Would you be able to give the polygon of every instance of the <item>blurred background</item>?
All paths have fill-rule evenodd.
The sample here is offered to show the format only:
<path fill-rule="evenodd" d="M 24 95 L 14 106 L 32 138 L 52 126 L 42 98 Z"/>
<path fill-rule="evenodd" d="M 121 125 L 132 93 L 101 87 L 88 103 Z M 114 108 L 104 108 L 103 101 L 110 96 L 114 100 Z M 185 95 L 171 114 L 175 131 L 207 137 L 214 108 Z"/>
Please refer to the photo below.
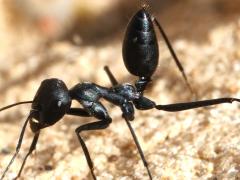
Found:
<path fill-rule="evenodd" d="M 80 0 L 0 0 L 0 107 L 19 101 L 32 100 L 42 80 L 54 77 L 64 80 L 69 88 L 80 82 L 89 81 L 105 86 L 110 86 L 109 80 L 103 70 L 103 65 L 108 65 L 120 82 L 133 82 L 136 78 L 129 74 L 124 67 L 121 54 L 121 48 L 125 29 L 129 20 L 141 7 L 141 1 L 137 0 L 130 1 L 124 0 L 104 0 L 98 1 Z M 150 167 L 156 178 L 182 179 L 191 178 L 232 178 L 239 177 L 240 162 L 239 135 L 239 113 L 237 105 L 227 105 L 212 109 L 190 111 L 182 113 L 142 112 L 136 114 L 135 127 L 146 155 L 150 163 Z M 147 0 L 151 13 L 159 20 L 170 40 L 184 68 L 190 83 L 197 93 L 199 99 L 205 99 L 230 96 L 235 97 L 240 96 L 240 29 L 240 0 Z M 59 122 L 56 126 L 44 130 L 40 139 L 36 156 L 28 160 L 23 175 L 27 179 L 89 179 L 88 168 L 81 149 L 74 134 L 74 129 L 82 124 L 94 120 L 72 117 L 66 117 L 64 121 Z M 109 129 L 102 131 L 83 133 L 96 165 L 96 173 L 100 179 L 148 179 L 127 129 L 121 120 L 121 113 L 118 108 L 105 104 L 114 120 Z M 153 82 L 146 91 L 146 95 L 160 103 L 173 103 L 193 100 L 193 96 L 188 90 L 164 42 L 156 29 L 159 38 L 160 54 L 159 66 L 153 77 Z M 30 108 L 27 104 L 0 113 L 0 172 L 7 164 L 14 151 L 23 122 Z M 32 134 L 28 128 L 22 152 L 9 172 L 8 177 L 14 177 L 31 141 Z M 183 158 L 177 155 L 184 154 Z"/>

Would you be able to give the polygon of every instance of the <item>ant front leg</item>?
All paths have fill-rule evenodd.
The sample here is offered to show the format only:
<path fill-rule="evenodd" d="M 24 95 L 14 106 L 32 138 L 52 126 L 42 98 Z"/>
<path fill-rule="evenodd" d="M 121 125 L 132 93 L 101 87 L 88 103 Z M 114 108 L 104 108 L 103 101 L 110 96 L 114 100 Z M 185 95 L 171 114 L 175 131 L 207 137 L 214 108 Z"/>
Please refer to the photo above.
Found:
<path fill-rule="evenodd" d="M 1 180 L 4 178 L 6 173 L 15 159 L 20 150 L 22 143 L 22 142 L 24 135 L 26 127 L 29 121 L 32 117 L 31 113 L 26 120 L 21 131 L 18 143 L 16 149 L 16 150 L 11 160 L 6 168 L 3 173 L 0 179 Z"/>
<path fill-rule="evenodd" d="M 94 173 L 94 166 L 91 158 L 87 147 L 80 134 L 82 131 L 97 130 L 103 129 L 107 128 L 112 121 L 112 120 L 109 116 L 106 109 L 104 107 L 100 102 L 96 103 L 97 102 L 91 102 L 83 101 L 83 106 L 91 112 L 90 114 L 91 114 L 95 117 L 101 121 L 99 121 L 90 123 L 82 125 L 83 126 L 78 127 L 75 131 L 77 135 L 79 141 L 81 145 L 87 161 L 89 167 L 91 172 L 91 174 L 94 180 L 96 180 L 96 177 Z"/>
<path fill-rule="evenodd" d="M 40 131 L 36 133 L 34 137 L 31 145 L 28 152 L 24 158 L 24 159 L 18 174 L 16 178 L 13 179 L 15 179 L 19 178 L 21 175 L 21 173 L 23 169 L 27 159 L 30 154 L 36 149 L 36 145 L 39 137 Z"/>

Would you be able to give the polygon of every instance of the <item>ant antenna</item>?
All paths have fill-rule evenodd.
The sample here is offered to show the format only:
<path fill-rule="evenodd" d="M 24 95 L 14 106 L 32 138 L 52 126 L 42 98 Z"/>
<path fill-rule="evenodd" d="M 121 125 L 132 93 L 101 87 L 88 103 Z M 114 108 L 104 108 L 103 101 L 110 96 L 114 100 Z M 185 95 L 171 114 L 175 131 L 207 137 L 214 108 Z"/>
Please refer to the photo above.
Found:
<path fill-rule="evenodd" d="M 23 126 L 22 130 L 20 134 L 19 140 L 17 145 L 15 153 L 12 158 L 5 170 L 0 179 L 1 180 L 3 179 L 6 173 L 10 167 L 17 155 L 20 149 L 22 142 L 22 141 L 25 131 L 27 124 L 32 117 L 32 116 L 31 112 L 30 114 L 26 120 Z M 24 101 L 16 103 L 0 108 L 0 111 L 2 111 L 18 105 L 31 103 L 34 101 Z"/>
<path fill-rule="evenodd" d="M 33 101 L 22 101 L 24 102 L 20 102 L 9 105 L 1 108 L 0 107 L 0 111 L 2 111 L 10 108 L 21 104 L 33 103 Z"/>

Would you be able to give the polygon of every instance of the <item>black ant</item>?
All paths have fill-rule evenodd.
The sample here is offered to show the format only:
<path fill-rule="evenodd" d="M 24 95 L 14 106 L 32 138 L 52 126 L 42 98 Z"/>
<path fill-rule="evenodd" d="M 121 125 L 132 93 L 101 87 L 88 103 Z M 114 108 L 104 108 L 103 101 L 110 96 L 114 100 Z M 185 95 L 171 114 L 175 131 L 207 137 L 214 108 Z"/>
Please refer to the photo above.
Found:
<path fill-rule="evenodd" d="M 113 87 L 108 88 L 89 82 L 79 83 L 69 90 L 64 82 L 55 78 L 43 80 L 33 100 L 29 101 L 20 102 L 4 107 L 0 111 L 22 104 L 31 103 L 31 109 L 21 131 L 16 150 L 11 160 L 1 176 L 2 180 L 16 157 L 20 149 L 27 124 L 29 123 L 32 131 L 35 134 L 28 152 L 25 156 L 18 174 L 15 179 L 19 178 L 29 155 L 35 150 L 41 129 L 51 126 L 62 119 L 65 114 L 84 117 L 95 117 L 97 121 L 79 126 L 75 131 L 84 153 L 93 179 L 97 180 L 94 170 L 94 166 L 87 147 L 80 134 L 83 131 L 104 129 L 108 127 L 112 121 L 106 109 L 100 101 L 102 98 L 117 106 L 119 106 L 122 112 L 122 116 L 127 124 L 129 128 L 149 177 L 152 180 L 152 176 L 143 152 L 130 122 L 134 120 L 134 107 L 139 110 L 147 110 L 154 109 L 173 112 L 180 111 L 202 107 L 224 103 L 232 103 L 234 100 L 240 102 L 240 99 L 234 98 L 222 98 L 191 102 L 181 103 L 162 105 L 158 105 L 153 101 L 144 96 L 143 93 L 156 68 L 158 60 L 158 46 L 150 16 L 146 9 L 142 7 L 132 19 L 128 27 L 124 42 L 123 49 L 124 62 L 129 72 L 140 77 L 134 86 L 130 84 L 119 84 L 107 66 L 104 67 Z M 72 100 L 76 100 L 81 104 L 82 108 L 75 108 L 71 107 Z M 159 24 L 156 20 L 153 21 Z M 136 63 L 134 60 L 138 60 Z"/>

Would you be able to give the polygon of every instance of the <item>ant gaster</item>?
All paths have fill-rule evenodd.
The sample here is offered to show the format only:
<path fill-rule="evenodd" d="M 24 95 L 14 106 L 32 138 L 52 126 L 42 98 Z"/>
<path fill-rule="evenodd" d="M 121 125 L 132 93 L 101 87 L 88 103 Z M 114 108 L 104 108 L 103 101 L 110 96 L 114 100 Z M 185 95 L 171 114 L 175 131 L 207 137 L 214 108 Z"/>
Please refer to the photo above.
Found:
<path fill-rule="evenodd" d="M 156 105 L 156 103 L 143 95 L 143 92 L 146 86 L 155 70 L 157 65 L 158 53 L 156 40 L 154 32 L 151 30 L 146 39 L 141 34 L 135 40 L 133 37 L 133 42 L 138 43 L 135 47 L 129 42 L 127 37 L 132 37 L 131 32 L 131 28 L 128 27 L 126 36 L 124 41 L 123 50 L 124 62 L 129 72 L 139 77 L 139 79 L 134 86 L 130 84 L 119 84 L 107 66 L 104 68 L 111 82 L 112 87 L 108 88 L 89 82 L 85 82 L 77 84 L 69 90 L 63 81 L 54 78 L 43 80 L 33 100 L 29 101 L 19 102 L 5 107 L 0 110 L 1 111 L 20 104 L 32 103 L 30 112 L 22 128 L 16 149 L 16 151 L 2 175 L 0 180 L 2 180 L 19 152 L 27 125 L 29 123 L 34 136 L 28 152 L 25 156 L 23 162 L 16 178 L 20 177 L 26 161 L 28 157 L 35 149 L 41 130 L 42 129 L 51 126 L 62 119 L 63 115 L 71 115 L 83 117 L 95 117 L 97 121 L 85 124 L 78 127 L 75 131 L 84 153 L 92 176 L 94 180 L 97 180 L 94 170 L 94 166 L 87 147 L 81 135 L 81 132 L 91 130 L 98 130 L 107 128 L 112 121 L 106 109 L 99 100 L 104 99 L 120 108 L 122 112 L 122 116 L 127 124 L 139 152 L 140 156 L 147 171 L 150 180 L 152 179 L 152 175 L 137 138 L 133 129 L 130 123 L 130 121 L 134 120 L 134 107 L 139 110 L 147 110 L 154 109 L 173 112 L 219 104 L 224 103 L 232 103 L 234 100 L 240 102 L 240 99 L 234 98 L 222 98 L 191 102 L 162 105 Z M 133 25 L 141 29 L 144 28 L 147 32 L 151 28 L 147 25 L 153 26 L 150 22 L 150 16 L 144 8 L 136 13 L 129 26 Z M 81 104 L 82 108 L 75 108 L 71 107 L 72 100 L 76 100 Z M 137 16 L 149 19 L 146 21 L 142 21 L 144 25 L 138 22 L 133 23 Z M 134 62 L 132 58 L 139 58 L 141 62 Z M 127 47 L 132 48 L 131 52 L 127 51 Z M 142 43 L 146 45 L 140 45 Z"/>
<path fill-rule="evenodd" d="M 187 77 L 181 64 L 167 37 L 167 36 L 163 29 L 161 25 L 156 19 L 155 17 L 151 15 L 147 10 L 147 5 L 143 3 L 142 8 L 132 17 L 127 27 L 123 43 L 122 51 L 124 63 L 128 71 L 132 74 L 139 77 L 139 79 L 135 85 L 139 92 L 143 92 L 148 84 L 151 80 L 151 76 L 155 71 L 157 67 L 159 56 L 159 50 L 157 38 L 154 28 L 154 22 L 166 43 L 167 46 L 174 60 L 184 79 L 187 86 L 191 92 L 195 97 L 197 96 L 188 82 Z"/>

